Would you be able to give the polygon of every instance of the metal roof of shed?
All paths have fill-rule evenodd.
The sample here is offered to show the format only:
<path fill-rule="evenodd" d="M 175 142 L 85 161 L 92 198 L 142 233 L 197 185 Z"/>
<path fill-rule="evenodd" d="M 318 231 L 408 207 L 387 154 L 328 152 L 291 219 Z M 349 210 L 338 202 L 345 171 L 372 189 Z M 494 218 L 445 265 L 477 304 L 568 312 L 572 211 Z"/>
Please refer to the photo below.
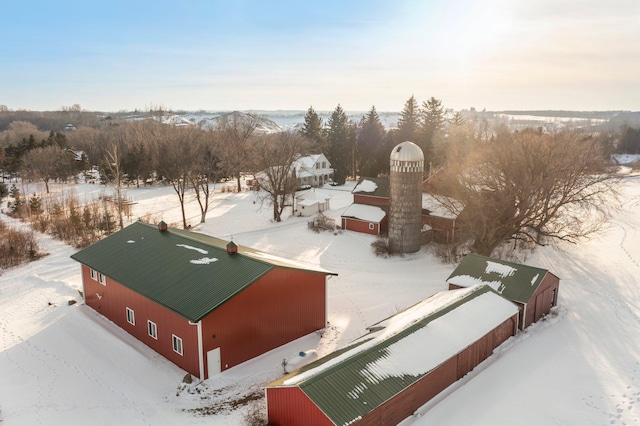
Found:
<path fill-rule="evenodd" d="M 229 254 L 226 249 L 227 241 L 191 231 L 171 229 L 162 232 L 154 225 L 137 222 L 74 254 L 72 258 L 194 322 L 198 321 L 275 267 L 295 269 L 331 275 L 336 275 L 319 268 L 314 268 L 239 245 L 237 254 Z"/>
<path fill-rule="evenodd" d="M 545 276 L 549 271 L 545 269 L 491 258 L 472 253 L 467 255 L 447 279 L 447 283 L 465 287 L 481 284 L 486 284 L 508 299 L 522 303 L 528 303 Z"/>
<path fill-rule="evenodd" d="M 518 308 L 486 286 L 478 286 L 473 288 L 441 292 L 402 312 L 369 327 L 370 333 L 353 342 L 350 346 L 310 364 L 294 374 L 269 385 L 273 387 L 288 386 L 297 386 L 337 425 L 346 425 L 364 416 L 432 371 L 444 362 L 487 334 L 493 329 L 518 312 Z"/>

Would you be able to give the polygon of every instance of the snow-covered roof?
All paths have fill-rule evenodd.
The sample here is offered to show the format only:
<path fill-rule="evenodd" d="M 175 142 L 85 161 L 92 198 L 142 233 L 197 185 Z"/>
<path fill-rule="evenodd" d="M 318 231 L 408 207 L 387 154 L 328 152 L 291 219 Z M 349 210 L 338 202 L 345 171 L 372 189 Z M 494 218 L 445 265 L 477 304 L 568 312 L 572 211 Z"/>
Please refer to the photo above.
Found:
<path fill-rule="evenodd" d="M 389 180 L 385 178 L 362 177 L 353 189 L 351 193 L 356 194 L 371 196 L 376 197 L 382 197 L 389 198 Z"/>
<path fill-rule="evenodd" d="M 419 303 L 408 309 L 369 327 L 370 333 L 361 337 L 335 356 L 328 356 L 309 365 L 297 374 L 282 381 L 283 386 L 299 386 L 335 424 L 347 424 L 374 409 L 380 404 L 417 381 L 443 363 L 483 337 L 518 312 L 517 306 L 503 298 L 487 286 L 477 286 L 466 289 L 441 292 Z"/>
<path fill-rule="evenodd" d="M 325 202 L 332 197 L 326 192 L 314 189 L 314 190 L 304 192 L 296 197 L 297 203 L 300 205 L 310 206 L 319 202 Z"/>
<path fill-rule="evenodd" d="M 490 258 L 473 253 L 467 255 L 447 279 L 447 283 L 463 287 L 469 287 L 483 284 L 489 286 L 509 300 L 525 303 L 529 301 L 548 272 L 546 269 Z"/>
<path fill-rule="evenodd" d="M 449 210 L 445 205 L 432 195 L 427 193 L 422 193 L 422 208 L 428 210 L 431 216 L 435 216 L 450 219 L 456 219 L 457 215 Z M 446 203 L 451 203 L 458 211 L 462 211 L 462 205 L 457 201 L 447 197 L 446 199 Z"/>
<path fill-rule="evenodd" d="M 341 215 L 343 217 L 349 217 L 369 222 L 373 222 L 378 223 L 385 217 L 386 213 L 382 208 L 376 206 L 354 203 L 347 208 Z"/>

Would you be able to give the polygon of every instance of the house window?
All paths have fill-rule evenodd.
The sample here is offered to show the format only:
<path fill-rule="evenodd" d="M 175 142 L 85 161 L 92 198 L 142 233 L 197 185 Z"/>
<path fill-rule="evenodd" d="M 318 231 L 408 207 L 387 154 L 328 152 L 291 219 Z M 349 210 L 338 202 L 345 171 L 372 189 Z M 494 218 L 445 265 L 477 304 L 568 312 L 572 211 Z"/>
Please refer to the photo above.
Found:
<path fill-rule="evenodd" d="M 131 325 L 135 325 L 135 314 L 133 310 L 131 308 L 127 307 L 126 308 L 126 314 L 127 322 L 131 324 Z"/>
<path fill-rule="evenodd" d="M 369 230 L 374 230 L 374 223 L 369 223 Z"/>
<path fill-rule="evenodd" d="M 318 163 L 316 163 L 316 167 L 314 168 L 319 169 L 320 168 L 320 164 Z"/>
<path fill-rule="evenodd" d="M 100 284 L 105 285 L 106 285 L 106 276 L 103 274 L 98 272 L 98 280 Z"/>
<path fill-rule="evenodd" d="M 90 271 L 90 275 L 92 280 L 97 281 L 98 277 L 97 279 L 98 274 L 97 271 L 91 268 Z"/>
<path fill-rule="evenodd" d="M 172 335 L 172 342 L 173 350 L 177 353 L 183 356 L 183 352 L 182 339 L 175 335 Z"/>
<path fill-rule="evenodd" d="M 322 163 L 322 167 L 323 169 L 326 168 L 326 162 L 323 161 Z"/>
<path fill-rule="evenodd" d="M 149 320 L 147 321 L 148 329 L 148 335 L 157 340 L 157 324 Z"/>

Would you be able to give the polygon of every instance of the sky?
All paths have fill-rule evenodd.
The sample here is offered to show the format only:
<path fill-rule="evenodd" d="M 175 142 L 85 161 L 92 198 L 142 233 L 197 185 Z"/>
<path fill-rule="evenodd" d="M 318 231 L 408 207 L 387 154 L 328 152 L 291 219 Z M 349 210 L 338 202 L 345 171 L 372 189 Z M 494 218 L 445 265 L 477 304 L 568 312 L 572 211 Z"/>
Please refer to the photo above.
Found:
<path fill-rule="evenodd" d="M 348 111 L 363 111 L 375 106 L 378 111 L 400 111 L 412 94 L 420 103 L 433 96 L 451 109 L 524 110 L 640 110 L 640 0 L 448 0 L 365 0 L 287 1 L 235 0 L 183 1 L 179 0 L 87 2 L 74 0 L 48 1 L 22 1 L 0 0 L 0 104 L 12 109 L 53 110 L 76 104 L 94 112 L 145 109 L 157 106 L 178 110 L 304 110 L 311 106 L 318 110 L 332 110 L 339 104 Z"/>

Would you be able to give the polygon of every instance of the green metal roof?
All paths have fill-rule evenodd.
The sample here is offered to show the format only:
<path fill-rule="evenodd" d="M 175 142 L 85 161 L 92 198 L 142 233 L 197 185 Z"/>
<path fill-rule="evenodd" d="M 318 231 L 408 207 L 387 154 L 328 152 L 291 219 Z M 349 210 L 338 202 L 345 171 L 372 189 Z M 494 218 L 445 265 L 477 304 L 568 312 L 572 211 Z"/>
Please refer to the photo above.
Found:
<path fill-rule="evenodd" d="M 549 270 L 487 257 L 472 253 L 467 255 L 447 279 L 447 283 L 453 284 L 464 287 L 480 284 L 487 284 L 507 299 L 527 304 Z"/>
<path fill-rule="evenodd" d="M 383 178 L 365 177 L 361 177 L 358 182 L 352 191 L 353 194 L 359 194 L 366 195 L 374 197 L 378 197 L 389 198 L 389 179 Z M 362 187 L 359 188 L 363 181 L 370 181 L 376 184 L 376 189 L 372 192 L 362 190 Z"/>
<path fill-rule="evenodd" d="M 423 377 L 449 358 L 475 341 L 476 335 L 485 336 L 487 328 L 493 328 L 516 313 L 518 309 L 514 304 L 499 296 L 488 286 L 479 286 L 474 288 L 440 293 L 433 302 L 428 299 L 369 328 L 371 332 L 356 341 L 351 345 L 304 367 L 293 375 L 285 377 L 269 385 L 274 387 L 296 385 L 337 425 L 346 425 L 364 416 Z M 484 300 L 471 308 L 472 303 L 487 295 L 491 299 L 490 306 L 499 306 L 486 316 L 480 305 L 487 307 Z M 463 312 L 456 309 L 465 306 L 470 307 Z M 467 324 L 464 328 L 459 327 L 461 323 Z M 427 350 L 420 346 L 428 346 Z"/>
<path fill-rule="evenodd" d="M 227 241 L 191 231 L 171 229 L 161 232 L 153 225 L 137 222 L 70 256 L 78 261 L 194 322 L 198 321 L 275 267 L 280 267 L 303 270 L 331 275 L 336 274 L 320 269 L 315 269 L 252 249 L 239 246 L 237 254 L 229 254 L 226 249 Z"/>

